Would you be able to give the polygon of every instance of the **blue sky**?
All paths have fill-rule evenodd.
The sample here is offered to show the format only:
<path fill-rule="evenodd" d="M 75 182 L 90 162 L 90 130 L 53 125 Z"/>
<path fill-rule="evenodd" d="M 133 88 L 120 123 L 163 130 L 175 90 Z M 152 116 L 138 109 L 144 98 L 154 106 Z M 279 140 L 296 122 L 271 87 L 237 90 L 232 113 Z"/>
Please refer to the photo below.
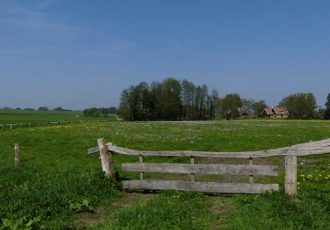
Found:
<path fill-rule="evenodd" d="M 159 81 L 170 76 L 191 81 L 197 84 L 207 83 L 209 89 L 216 88 L 222 96 L 231 92 L 238 92 L 243 98 L 265 99 L 269 105 L 276 105 L 284 97 L 290 94 L 300 92 L 313 92 L 317 98 L 318 104 L 323 106 L 327 95 L 330 91 L 330 1 L 290 0 L 226 0 L 210 1 L 138 0 L 132 1 L 88 0 L 0 0 L 0 107 L 7 106 L 18 107 L 59 106 L 76 109 L 94 106 L 118 106 L 120 93 L 124 88 L 142 81 Z"/>

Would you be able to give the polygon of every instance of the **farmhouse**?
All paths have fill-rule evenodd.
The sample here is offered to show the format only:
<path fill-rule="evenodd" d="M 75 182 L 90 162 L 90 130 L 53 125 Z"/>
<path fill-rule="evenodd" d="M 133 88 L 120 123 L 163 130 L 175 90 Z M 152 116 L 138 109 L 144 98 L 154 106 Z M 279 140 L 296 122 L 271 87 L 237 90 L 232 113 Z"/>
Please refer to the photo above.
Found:
<path fill-rule="evenodd" d="M 286 109 L 288 108 L 282 107 L 275 107 L 273 108 L 265 108 L 263 111 L 263 117 L 268 118 L 288 118 L 289 114 L 288 110 Z"/>
<path fill-rule="evenodd" d="M 265 108 L 263 111 L 263 117 L 268 118 L 269 118 L 273 117 L 273 111 L 272 110 L 274 109 L 270 108 Z"/>

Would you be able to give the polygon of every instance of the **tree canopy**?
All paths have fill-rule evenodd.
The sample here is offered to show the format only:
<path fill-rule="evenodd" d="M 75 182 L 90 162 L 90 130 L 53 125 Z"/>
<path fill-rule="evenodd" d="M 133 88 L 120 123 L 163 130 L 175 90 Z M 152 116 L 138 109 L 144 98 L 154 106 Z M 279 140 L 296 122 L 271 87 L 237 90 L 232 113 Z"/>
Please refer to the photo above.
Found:
<path fill-rule="evenodd" d="M 218 112 L 220 103 L 219 93 L 214 88 L 210 94 L 207 85 L 196 85 L 186 80 L 179 81 L 174 78 L 168 78 L 160 82 L 152 82 L 150 85 L 144 82 L 142 82 L 135 86 L 130 86 L 129 88 L 122 91 L 121 96 L 119 110 L 119 115 L 126 120 L 202 120 L 214 118 Z"/>
<path fill-rule="evenodd" d="M 313 93 L 299 93 L 295 94 L 292 94 L 282 99 L 280 103 L 279 102 L 279 106 L 285 107 L 288 109 L 290 118 L 299 119 L 310 119 L 314 117 L 316 107 L 316 101 L 315 97 Z"/>
<path fill-rule="evenodd" d="M 325 105 L 326 107 L 324 113 L 324 119 L 329 120 L 330 118 L 330 92 L 327 97 L 327 101 Z"/>
<path fill-rule="evenodd" d="M 115 107 L 105 108 L 106 107 L 99 108 L 94 107 L 90 108 L 87 108 L 83 110 L 83 112 L 84 116 L 89 117 L 108 117 L 113 115 L 117 113 L 117 109 Z"/>

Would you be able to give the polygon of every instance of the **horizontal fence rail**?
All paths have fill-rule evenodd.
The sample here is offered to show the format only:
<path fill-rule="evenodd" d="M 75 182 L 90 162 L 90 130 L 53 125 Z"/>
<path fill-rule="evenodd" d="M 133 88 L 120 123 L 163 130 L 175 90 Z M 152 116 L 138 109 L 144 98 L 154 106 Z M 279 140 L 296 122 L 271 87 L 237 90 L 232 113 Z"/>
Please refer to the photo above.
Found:
<path fill-rule="evenodd" d="M 148 151 L 134 150 L 126 148 L 116 146 L 111 143 L 106 144 L 108 151 L 115 152 L 120 154 L 129 155 L 155 156 L 180 157 L 192 157 L 224 158 L 256 158 L 277 156 L 281 156 L 292 155 L 297 156 L 314 155 L 321 154 L 330 153 L 330 138 L 325 140 L 317 141 L 294 145 L 290 147 L 279 148 L 275 149 L 255 151 L 241 152 L 219 152 L 197 151 Z M 88 154 L 99 152 L 99 147 L 95 147 L 88 149 Z"/>
<path fill-rule="evenodd" d="M 148 172 L 173 173 L 203 175 L 243 175 L 250 176 L 248 175 L 269 176 L 278 176 L 278 166 L 253 165 L 238 165 L 216 164 L 186 164 L 164 163 L 126 163 L 122 164 L 123 171 Z"/>
<path fill-rule="evenodd" d="M 60 121 L 42 121 L 38 122 L 34 121 L 28 122 L 12 123 L 8 123 L 0 124 L 0 128 L 2 129 L 6 129 L 23 128 L 39 127 L 48 126 L 63 125 L 77 123 L 81 123 L 84 121 L 68 121 L 62 120 Z"/>
<path fill-rule="evenodd" d="M 230 183 L 208 182 L 197 182 L 179 181 L 157 180 L 130 180 L 123 182 L 123 188 L 128 189 L 139 189 L 162 190 L 169 190 L 192 191 L 202 192 L 217 193 L 262 193 L 274 191 L 279 191 L 279 184 L 260 184 L 238 183 Z"/>
<path fill-rule="evenodd" d="M 285 157 L 285 184 L 284 182 L 285 193 L 289 196 L 295 196 L 297 193 L 297 156 L 313 155 L 330 153 L 330 139 L 299 144 L 288 147 L 266 150 L 239 152 L 217 152 L 195 151 L 154 151 L 134 150 L 113 145 L 112 143 L 107 143 L 102 138 L 98 140 L 98 146 L 88 149 L 88 154 L 99 152 L 101 161 L 102 169 L 108 177 L 115 179 L 115 174 L 113 164 L 113 153 L 117 153 L 127 155 L 139 157 L 139 163 L 123 163 L 121 166 L 124 171 L 132 172 L 136 172 L 140 174 L 140 180 L 127 180 L 122 182 L 123 189 L 174 190 L 207 192 L 226 193 L 262 193 L 275 191 L 279 191 L 279 184 L 254 184 L 254 176 L 278 176 L 278 166 L 254 165 L 252 160 L 255 158 L 281 156 Z M 249 183 L 233 183 L 211 182 L 197 182 L 195 176 L 197 175 L 210 175 L 249 176 Z M 195 157 L 206 158 L 240 158 L 249 160 L 247 165 L 219 164 L 195 164 Z M 146 180 L 143 173 L 165 173 L 190 174 L 192 181 L 162 180 Z M 158 157 L 190 157 L 190 164 L 174 163 L 144 163 L 144 158 L 149 156 Z"/>

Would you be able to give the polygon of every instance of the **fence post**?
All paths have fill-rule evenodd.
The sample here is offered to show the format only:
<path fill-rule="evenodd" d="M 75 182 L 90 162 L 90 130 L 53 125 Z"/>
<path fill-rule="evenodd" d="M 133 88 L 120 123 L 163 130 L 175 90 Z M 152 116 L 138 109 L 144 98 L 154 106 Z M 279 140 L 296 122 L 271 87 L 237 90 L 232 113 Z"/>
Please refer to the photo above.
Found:
<path fill-rule="evenodd" d="M 14 147 L 14 155 L 15 167 L 18 167 L 19 165 L 20 158 L 19 157 L 19 144 L 15 144 Z"/>
<path fill-rule="evenodd" d="M 144 156 L 143 155 L 139 155 L 139 163 L 142 164 L 144 163 Z M 140 172 L 140 180 L 144 180 L 144 172 Z"/>
<path fill-rule="evenodd" d="M 102 169 L 106 176 L 114 180 L 115 178 L 114 179 L 113 164 L 112 153 L 108 151 L 105 140 L 103 138 L 99 138 L 97 142 L 98 142 L 99 151 L 100 153 L 101 163 Z"/>
<path fill-rule="evenodd" d="M 291 197 L 292 197 L 297 195 L 297 156 L 293 155 L 289 155 L 285 156 L 285 194 Z"/>
<path fill-rule="evenodd" d="M 195 164 L 195 159 L 192 155 L 190 158 L 190 162 L 191 164 Z M 195 175 L 193 172 L 191 175 L 191 182 L 195 182 Z"/>
<path fill-rule="evenodd" d="M 251 175 L 249 175 L 249 183 L 252 184 L 254 183 L 254 177 L 251 173 Z M 253 164 L 253 160 L 252 156 L 250 156 L 249 161 L 249 165 L 252 166 Z"/>

